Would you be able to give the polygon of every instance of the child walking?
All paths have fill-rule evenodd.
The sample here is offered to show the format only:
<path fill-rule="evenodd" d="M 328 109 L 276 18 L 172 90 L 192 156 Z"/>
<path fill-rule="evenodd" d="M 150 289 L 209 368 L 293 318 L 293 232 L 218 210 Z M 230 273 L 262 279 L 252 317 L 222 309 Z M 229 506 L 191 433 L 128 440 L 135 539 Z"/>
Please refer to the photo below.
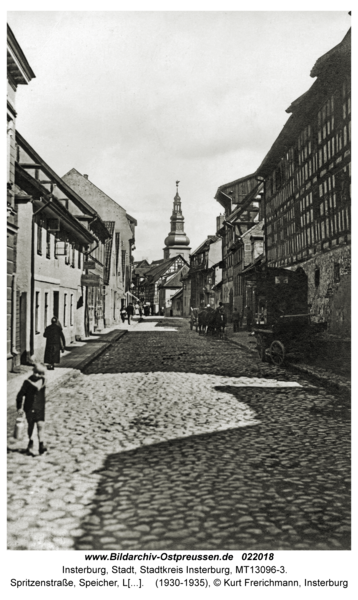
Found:
<path fill-rule="evenodd" d="M 16 402 L 18 413 L 21 414 L 24 409 L 28 425 L 28 431 L 29 441 L 27 449 L 27 454 L 32 456 L 34 442 L 32 438 L 35 425 L 37 425 L 37 429 L 39 444 L 39 455 L 44 453 L 48 450 L 44 445 L 43 437 L 44 433 L 45 409 L 45 393 L 46 389 L 45 368 L 40 362 L 34 365 L 32 376 L 25 380 L 17 396 Z"/>

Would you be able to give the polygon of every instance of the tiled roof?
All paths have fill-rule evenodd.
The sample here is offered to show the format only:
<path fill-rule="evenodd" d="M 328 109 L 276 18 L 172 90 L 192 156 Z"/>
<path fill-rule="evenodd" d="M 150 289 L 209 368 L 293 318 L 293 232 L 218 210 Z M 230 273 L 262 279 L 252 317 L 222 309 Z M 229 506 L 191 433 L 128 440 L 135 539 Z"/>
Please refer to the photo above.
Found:
<path fill-rule="evenodd" d="M 185 265 L 181 268 L 181 269 L 168 278 L 166 282 L 164 283 L 162 287 L 172 288 L 175 287 L 182 287 L 181 274 L 184 270 L 184 272 L 188 272 L 189 271 L 189 267 Z"/>
<path fill-rule="evenodd" d="M 183 291 L 182 287 L 181 289 L 180 289 L 176 292 L 175 293 L 170 299 L 172 302 L 174 299 L 178 299 L 181 295 L 182 297 Z"/>
<path fill-rule="evenodd" d="M 333 77 L 335 72 L 340 72 L 344 69 L 350 68 L 349 62 L 351 45 L 350 30 L 349 30 L 342 42 L 333 48 L 317 60 L 311 72 L 311 77 L 318 77 L 309 90 L 294 101 L 286 111 L 292 113 L 279 134 L 269 151 L 264 158 L 256 173 L 260 176 L 267 177 L 277 165 L 282 156 L 294 142 L 304 126 L 310 122 L 312 117 L 312 110 L 316 109 L 327 96 L 325 77 L 320 77 L 326 69 L 330 69 L 330 77 Z"/>
<path fill-rule="evenodd" d="M 349 29 L 347 33 L 341 42 L 319 58 L 317 60 L 311 71 L 310 76 L 315 77 L 319 76 L 325 68 L 332 67 L 335 62 L 339 62 L 341 58 L 350 58 L 351 50 L 351 29 Z"/>
<path fill-rule="evenodd" d="M 104 252 L 105 250 L 104 273 L 104 284 L 107 285 L 109 284 L 110 273 L 111 267 L 111 261 L 113 242 L 113 237 L 115 225 L 115 222 L 111 221 L 104 221 L 105 225 L 107 229 L 111 235 L 111 237 L 105 241 L 105 245 Z"/>

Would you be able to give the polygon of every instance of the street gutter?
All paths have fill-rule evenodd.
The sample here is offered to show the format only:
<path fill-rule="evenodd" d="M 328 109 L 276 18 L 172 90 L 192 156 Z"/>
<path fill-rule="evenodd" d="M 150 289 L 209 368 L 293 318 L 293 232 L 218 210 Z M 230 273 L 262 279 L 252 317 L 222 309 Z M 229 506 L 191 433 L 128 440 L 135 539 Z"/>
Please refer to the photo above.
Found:
<path fill-rule="evenodd" d="M 301 365 L 296 363 L 288 362 L 283 367 L 293 371 L 308 376 L 313 379 L 323 387 L 328 388 L 332 388 L 346 394 L 351 394 L 351 384 L 347 382 L 342 381 L 338 375 L 336 375 L 322 371 L 316 369 L 307 365 Z M 257 356 L 257 351 L 249 348 L 246 345 L 231 339 L 227 339 L 228 342 L 234 344 L 249 353 Z"/>

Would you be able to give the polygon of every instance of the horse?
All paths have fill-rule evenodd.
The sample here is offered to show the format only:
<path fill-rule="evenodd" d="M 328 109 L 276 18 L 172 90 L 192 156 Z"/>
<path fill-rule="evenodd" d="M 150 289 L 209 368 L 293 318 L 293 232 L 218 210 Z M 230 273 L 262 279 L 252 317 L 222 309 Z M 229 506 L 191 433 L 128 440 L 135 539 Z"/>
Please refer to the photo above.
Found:
<path fill-rule="evenodd" d="M 200 335 L 202 333 L 206 334 L 211 323 L 213 316 L 215 312 L 211 307 L 207 307 L 200 311 L 198 315 L 198 325 L 197 329 Z"/>
<path fill-rule="evenodd" d="M 199 334 L 202 333 L 214 335 L 219 335 L 222 339 L 225 334 L 225 330 L 227 323 L 227 319 L 226 315 L 223 311 L 215 310 L 211 307 L 207 307 L 207 308 L 200 312 L 198 318 L 198 322 Z"/>
<path fill-rule="evenodd" d="M 213 316 L 211 325 L 213 332 L 219 334 L 219 337 L 222 338 L 225 336 L 225 331 L 227 323 L 227 317 L 224 311 L 216 310 Z"/>

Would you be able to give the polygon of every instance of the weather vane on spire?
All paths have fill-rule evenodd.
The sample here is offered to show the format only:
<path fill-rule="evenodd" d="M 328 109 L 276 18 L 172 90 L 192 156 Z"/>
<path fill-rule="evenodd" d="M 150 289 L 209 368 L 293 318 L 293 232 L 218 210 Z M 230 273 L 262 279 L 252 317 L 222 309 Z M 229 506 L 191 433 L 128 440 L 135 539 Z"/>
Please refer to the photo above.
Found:
<path fill-rule="evenodd" d="M 176 180 L 177 194 L 178 192 L 178 186 L 180 182 L 179 179 L 177 182 Z"/>

